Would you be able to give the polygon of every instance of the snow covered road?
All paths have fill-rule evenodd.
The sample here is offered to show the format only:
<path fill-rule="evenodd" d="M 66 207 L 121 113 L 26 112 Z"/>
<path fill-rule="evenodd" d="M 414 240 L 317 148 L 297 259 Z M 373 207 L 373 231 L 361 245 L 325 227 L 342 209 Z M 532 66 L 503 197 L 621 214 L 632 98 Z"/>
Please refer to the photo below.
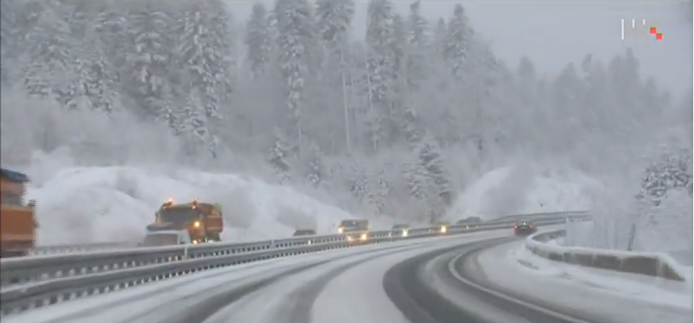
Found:
<path fill-rule="evenodd" d="M 382 273 L 395 261 L 409 257 L 418 251 L 509 235 L 504 231 L 472 233 L 464 236 L 440 237 L 316 253 L 288 258 L 271 260 L 221 269 L 145 285 L 127 290 L 100 295 L 31 311 L 15 316 L 2 318 L 5 323 L 85 323 L 97 321 L 104 323 L 164 322 L 168 323 L 219 322 L 309 322 L 336 322 L 335 311 L 322 312 L 314 309 L 324 309 L 322 302 L 338 301 L 342 304 L 372 305 L 373 296 L 380 292 L 382 300 L 387 299 L 381 288 Z M 380 270 L 365 276 L 353 272 L 363 273 L 367 265 Z M 345 322 L 353 322 L 350 317 L 344 315 Z M 343 306 L 331 305 L 336 311 Z M 370 315 L 373 311 L 362 314 Z"/>
<path fill-rule="evenodd" d="M 423 323 L 522 323 L 612 323 L 691 322 L 690 312 L 677 307 L 639 302 L 620 296 L 567 283 L 563 284 L 524 271 L 508 257 L 508 249 L 519 244 L 520 239 L 503 230 L 492 232 L 480 232 L 467 235 L 431 238 L 332 251 L 278 259 L 221 269 L 145 285 L 137 288 L 92 297 L 32 311 L 3 319 L 5 323 L 87 323 L 97 321 L 104 323 L 350 323 L 356 322 Z"/>

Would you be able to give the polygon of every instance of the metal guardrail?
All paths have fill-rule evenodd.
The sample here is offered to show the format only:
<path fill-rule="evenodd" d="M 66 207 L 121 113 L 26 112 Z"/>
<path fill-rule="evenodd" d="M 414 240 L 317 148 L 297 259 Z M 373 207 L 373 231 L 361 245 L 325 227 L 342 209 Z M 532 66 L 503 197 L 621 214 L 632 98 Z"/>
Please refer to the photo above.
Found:
<path fill-rule="evenodd" d="M 121 242 L 109 242 L 105 243 L 75 244 L 58 245 L 38 246 L 29 251 L 29 256 L 48 255 L 61 254 L 90 252 L 114 250 L 132 248 L 137 245 L 133 243 Z"/>
<path fill-rule="evenodd" d="M 461 225 L 450 225 L 445 233 L 440 232 L 439 226 L 410 229 L 407 236 L 395 235 L 390 230 L 370 232 L 367 240 L 349 241 L 342 235 L 313 236 L 245 243 L 226 244 L 222 243 L 151 248 L 143 248 L 86 254 L 75 254 L 7 259 L 0 260 L 0 278 L 2 282 L 0 310 L 3 316 L 86 296 L 105 293 L 151 282 L 210 269 L 287 256 L 361 245 L 397 241 L 427 237 L 510 228 L 514 222 L 506 223 L 480 224 L 472 227 Z M 567 220 L 566 215 L 557 214 L 555 218 L 536 221 L 537 225 L 561 224 Z M 571 218 L 586 218 L 582 215 L 568 215 Z"/>
<path fill-rule="evenodd" d="M 502 216 L 485 222 L 488 223 L 498 223 L 518 220 L 521 219 L 526 219 L 535 221 L 549 218 L 553 218 L 560 214 L 566 216 L 588 216 L 590 212 L 584 211 L 568 211 L 564 212 L 556 212 L 536 213 L 516 215 L 508 215 Z"/>
<path fill-rule="evenodd" d="M 108 251 L 128 249 L 137 247 L 135 243 L 123 242 L 103 242 L 101 243 L 71 244 L 38 246 L 28 252 L 29 256 L 59 255 L 60 254 L 88 253 Z M 534 220 L 538 220 L 560 216 L 587 216 L 589 212 L 583 211 L 569 211 L 565 212 L 556 212 L 538 213 L 518 215 L 509 215 L 498 217 L 498 218 L 486 221 L 483 223 L 502 223 L 514 221 L 521 218 Z"/>

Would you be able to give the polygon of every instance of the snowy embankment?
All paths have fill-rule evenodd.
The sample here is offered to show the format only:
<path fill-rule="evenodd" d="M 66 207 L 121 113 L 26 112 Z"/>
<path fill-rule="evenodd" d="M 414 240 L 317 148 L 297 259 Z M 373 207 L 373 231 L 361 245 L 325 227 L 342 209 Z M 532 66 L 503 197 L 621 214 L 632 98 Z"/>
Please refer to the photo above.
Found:
<path fill-rule="evenodd" d="M 678 272 L 684 275 L 688 275 L 690 283 L 693 269 L 691 244 L 685 245 L 687 240 L 672 233 L 677 231 L 662 232 L 658 237 L 653 234 L 656 230 L 648 228 L 652 230 L 642 229 L 641 231 L 637 230 L 637 234 L 634 239 L 635 252 L 648 251 L 661 253 L 669 255 L 679 268 Z M 596 224 L 591 222 L 576 222 L 567 225 L 566 230 L 567 234 L 566 237 L 550 241 L 548 243 L 571 247 L 586 247 L 590 248 L 593 246 L 586 246 L 586 241 L 594 241 L 599 237 L 596 237 Z M 599 242 L 594 244 L 600 245 L 615 246 L 609 249 L 605 248 L 597 248 L 600 249 L 626 251 L 625 244 L 621 242 L 618 235 L 612 234 L 606 234 Z M 613 230 L 603 230 L 609 233 L 617 231 L 612 228 L 607 228 Z M 650 246 L 649 248 L 642 248 L 643 245 Z"/>
<path fill-rule="evenodd" d="M 646 323 L 667 322 L 691 322 L 692 296 L 691 281 L 683 283 L 643 275 L 631 274 L 577 266 L 549 260 L 540 257 L 527 250 L 523 241 L 494 247 L 482 253 L 477 257 L 477 261 L 489 279 L 503 288 L 510 289 L 527 296 L 562 307 L 594 314 L 599 317 L 611 318 L 613 322 L 642 322 Z M 507 275 L 511 271 L 515 275 Z M 576 299 L 582 299 L 577 304 Z"/>
<path fill-rule="evenodd" d="M 577 171 L 567 172 L 555 172 L 541 171 L 528 166 L 511 166 L 498 168 L 486 173 L 459 195 L 449 215 L 451 220 L 472 216 L 478 216 L 486 220 L 493 219 L 500 216 L 516 214 L 568 211 L 582 211 L 591 209 L 594 194 L 601 189 L 601 183 Z"/>
<path fill-rule="evenodd" d="M 296 228 L 316 228 L 319 234 L 335 233 L 337 223 L 344 218 L 361 217 L 322 203 L 287 187 L 268 184 L 257 179 L 231 174 L 218 174 L 184 170 L 172 170 L 164 168 L 104 167 L 74 167 L 62 169 L 37 169 L 28 173 L 37 179 L 29 192 L 29 197 L 37 200 L 37 214 L 40 225 L 38 241 L 39 245 L 126 241 L 139 240 L 143 236 L 145 226 L 153 220 L 155 211 L 166 199 L 171 198 L 178 202 L 186 202 L 196 198 L 203 201 L 220 203 L 223 207 L 225 222 L 224 240 L 237 241 L 289 237 Z M 481 177 L 460 194 L 450 216 L 450 221 L 473 215 L 494 215 L 575 210 L 590 209 L 590 195 L 586 189 L 597 186 L 590 179 L 577 173 L 571 176 L 546 174 L 531 177 L 526 169 L 507 167 L 494 170 Z M 384 229 L 398 219 L 371 218 L 374 229 Z"/>
<path fill-rule="evenodd" d="M 618 272 L 600 269 L 585 267 L 554 261 L 540 257 L 527 250 L 523 244 L 509 250 L 509 259 L 515 259 L 517 263 L 539 275 L 564 279 L 591 287 L 608 290 L 618 293 L 622 293 L 638 299 L 685 307 L 691 307 L 692 301 L 692 281 L 691 268 L 677 268 L 677 272 L 682 274 L 687 281 L 683 282 L 670 281 L 662 278 L 643 275 Z M 565 242 L 560 239 L 546 242 L 556 246 L 560 246 Z"/>
<path fill-rule="evenodd" d="M 218 174 L 180 170 L 172 171 L 124 167 L 76 167 L 61 170 L 29 190 L 28 197 L 37 200 L 37 215 L 39 223 L 38 245 L 126 241 L 140 240 L 144 234 L 146 225 L 152 222 L 159 206 L 169 198 L 184 203 L 197 198 L 201 201 L 220 203 L 223 209 L 225 222 L 224 240 L 232 241 L 290 237 L 296 228 L 316 228 L 319 234 L 328 234 L 336 231 L 336 225 L 341 219 L 355 217 L 344 211 L 322 203 L 289 188 L 268 184 L 256 179 L 230 174 Z"/>

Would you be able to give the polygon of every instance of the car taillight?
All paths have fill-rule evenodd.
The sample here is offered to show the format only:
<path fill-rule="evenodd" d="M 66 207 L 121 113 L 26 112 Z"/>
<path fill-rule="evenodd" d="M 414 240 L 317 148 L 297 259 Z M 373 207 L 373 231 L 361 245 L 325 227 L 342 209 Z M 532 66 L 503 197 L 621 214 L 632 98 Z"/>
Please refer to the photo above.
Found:
<path fill-rule="evenodd" d="M 516 225 L 514 225 L 514 229 L 518 229 L 518 226 Z"/>
<path fill-rule="evenodd" d="M 532 229 L 534 227 L 531 225 L 527 226 Z"/>

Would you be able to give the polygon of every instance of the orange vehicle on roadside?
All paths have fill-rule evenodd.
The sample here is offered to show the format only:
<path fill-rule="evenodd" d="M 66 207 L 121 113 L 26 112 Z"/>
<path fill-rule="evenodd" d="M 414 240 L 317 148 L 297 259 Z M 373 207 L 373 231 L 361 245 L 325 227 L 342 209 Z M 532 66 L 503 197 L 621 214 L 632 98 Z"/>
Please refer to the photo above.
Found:
<path fill-rule="evenodd" d="M 221 206 L 217 204 L 199 202 L 196 198 L 191 203 L 175 204 L 171 198 L 166 203 L 162 204 L 156 215 L 154 223 L 147 226 L 147 231 L 180 230 L 188 230 L 192 243 L 199 243 L 221 241 L 220 235 L 223 230 L 223 218 Z"/>
<path fill-rule="evenodd" d="M 0 167 L 0 246 L 2 258 L 8 257 L 25 256 L 35 245 L 37 224 L 35 214 L 35 201 L 30 201 L 25 204 L 26 185 L 30 180 L 26 174 Z"/>

